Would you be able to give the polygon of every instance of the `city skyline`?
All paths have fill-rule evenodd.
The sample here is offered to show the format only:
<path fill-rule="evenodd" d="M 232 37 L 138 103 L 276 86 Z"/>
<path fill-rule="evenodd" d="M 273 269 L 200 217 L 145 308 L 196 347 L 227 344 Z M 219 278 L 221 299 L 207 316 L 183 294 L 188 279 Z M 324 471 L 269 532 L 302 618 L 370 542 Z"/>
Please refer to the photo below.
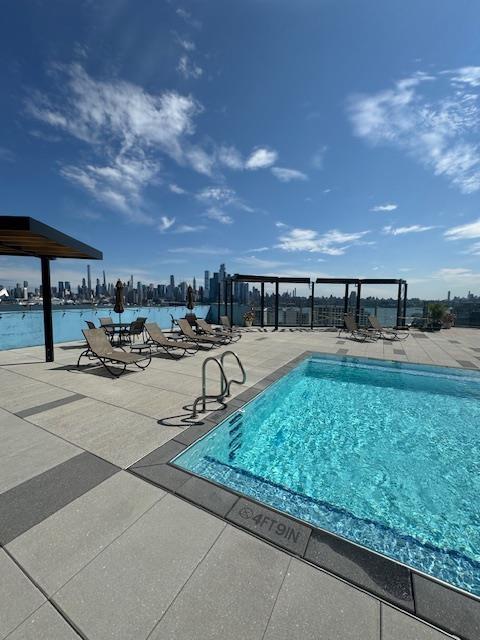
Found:
<path fill-rule="evenodd" d="M 134 3 L 117 0 L 95 3 L 27 3 L 7 3 L 0 32 L 0 66 L 4 83 L 0 107 L 4 131 L 0 147 L 1 213 L 34 217 L 104 251 L 104 260 L 98 269 L 122 278 L 164 283 L 173 271 L 182 279 L 198 278 L 220 260 L 228 261 L 232 272 L 298 276 L 406 278 L 413 296 L 434 298 L 480 290 L 480 125 L 480 47 L 476 26 L 480 18 L 480 5 L 463 0 L 455 4 L 407 0 L 403 3 L 298 1 L 224 3 L 220 1 L 144 3 L 140 12 Z M 28 259 L 1 258 L 0 280 L 10 284 L 38 281 L 38 265 Z M 52 279 L 74 282 L 83 278 L 83 264 L 60 262 L 52 268 Z"/>

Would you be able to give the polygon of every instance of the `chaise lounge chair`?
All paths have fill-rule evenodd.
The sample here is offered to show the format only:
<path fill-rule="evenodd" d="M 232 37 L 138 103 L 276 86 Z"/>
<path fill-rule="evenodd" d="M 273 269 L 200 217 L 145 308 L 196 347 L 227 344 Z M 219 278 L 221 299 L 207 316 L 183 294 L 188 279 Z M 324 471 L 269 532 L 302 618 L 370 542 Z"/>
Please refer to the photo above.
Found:
<path fill-rule="evenodd" d="M 344 314 L 344 328 L 340 329 L 339 334 L 343 331 L 349 334 L 349 338 L 365 342 L 367 340 L 371 341 L 375 341 L 376 337 L 375 332 L 367 329 L 359 328 L 354 318 L 349 314 Z"/>
<path fill-rule="evenodd" d="M 228 332 L 223 329 L 215 329 L 208 323 L 203 319 L 197 318 L 197 325 L 203 334 L 209 336 L 225 338 L 228 342 L 238 341 L 241 337 L 241 335 L 232 332 Z"/>
<path fill-rule="evenodd" d="M 138 345 L 134 348 L 139 349 L 140 353 L 136 354 L 131 352 L 126 352 L 122 350 L 114 349 L 108 339 L 103 329 L 88 329 L 83 331 L 88 347 L 87 349 L 80 354 L 77 363 L 77 368 L 79 368 L 82 357 L 86 357 L 90 360 L 99 360 L 100 362 L 112 376 L 119 377 L 124 373 L 128 364 L 135 364 L 139 369 L 144 369 L 151 363 L 151 351 L 149 347 L 148 351 L 148 355 L 141 355 L 142 348 Z M 109 365 L 115 365 L 119 365 L 124 368 L 117 374 Z M 139 363 L 147 361 L 145 365 Z"/>
<path fill-rule="evenodd" d="M 390 340 L 395 341 L 399 341 L 408 338 L 409 334 L 404 332 L 400 332 L 395 329 L 385 328 L 383 327 L 376 316 L 368 315 L 369 324 L 375 332 L 377 336 L 382 339 Z"/>
<path fill-rule="evenodd" d="M 241 331 L 232 327 L 230 320 L 228 316 L 220 316 L 220 321 L 224 330 L 228 333 L 230 333 L 241 336 Z"/>
<path fill-rule="evenodd" d="M 197 352 L 199 348 L 198 342 L 190 342 L 179 339 L 173 339 L 166 336 L 158 325 L 157 323 L 145 323 L 145 329 L 148 336 L 147 343 L 150 343 L 158 348 L 160 347 L 164 349 L 168 355 L 174 359 L 179 359 L 188 353 L 193 354 Z"/>
<path fill-rule="evenodd" d="M 182 334 L 186 337 L 188 341 L 199 343 L 205 345 L 210 345 L 211 349 L 214 345 L 219 346 L 227 344 L 229 338 L 224 336 L 218 337 L 204 335 L 200 335 L 194 332 L 187 319 L 178 319 L 177 322 L 178 325 Z"/>

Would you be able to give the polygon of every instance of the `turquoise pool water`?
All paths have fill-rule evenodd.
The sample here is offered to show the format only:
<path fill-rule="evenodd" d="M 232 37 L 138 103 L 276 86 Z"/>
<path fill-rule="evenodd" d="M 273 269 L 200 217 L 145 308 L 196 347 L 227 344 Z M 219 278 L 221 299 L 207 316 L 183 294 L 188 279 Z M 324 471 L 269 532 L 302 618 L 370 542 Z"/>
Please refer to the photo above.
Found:
<path fill-rule="evenodd" d="M 315 525 L 335 533 L 480 596 L 480 374 L 462 370 L 331 356 L 314 356 L 303 363 L 176 458 L 175 464 Z"/>
<path fill-rule="evenodd" d="M 25 311 L 2 311 L 0 305 L 0 350 L 40 345 L 44 344 L 43 323 L 43 311 L 26 309 Z M 99 327 L 99 317 L 110 316 L 117 322 L 120 316 L 113 313 L 113 309 L 108 307 L 76 308 L 62 307 L 53 311 L 53 325 L 54 341 L 57 343 L 84 339 L 81 330 L 86 328 L 86 320 L 93 321 L 95 325 Z M 127 307 L 121 317 L 121 321 L 130 322 L 139 316 L 148 318 L 149 322 L 157 322 L 162 328 L 167 329 L 171 326 L 171 314 L 176 318 L 183 318 L 187 312 L 186 307 L 180 306 L 172 307 Z M 200 305 L 195 307 L 196 314 L 200 317 L 205 317 L 210 309 L 210 305 Z"/>

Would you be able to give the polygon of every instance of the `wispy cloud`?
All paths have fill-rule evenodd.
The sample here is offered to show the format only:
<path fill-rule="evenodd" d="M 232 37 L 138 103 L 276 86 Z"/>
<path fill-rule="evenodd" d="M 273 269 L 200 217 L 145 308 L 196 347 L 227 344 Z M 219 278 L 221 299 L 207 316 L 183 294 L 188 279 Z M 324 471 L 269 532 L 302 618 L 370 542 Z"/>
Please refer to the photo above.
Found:
<path fill-rule="evenodd" d="M 245 164 L 246 169 L 254 170 L 271 167 L 277 161 L 278 155 L 276 151 L 267 148 L 261 147 L 254 150 L 248 158 Z"/>
<path fill-rule="evenodd" d="M 175 217 L 170 218 L 166 216 L 161 216 L 160 220 L 159 229 L 159 230 L 164 231 L 165 231 L 171 228 L 175 223 Z"/>
<path fill-rule="evenodd" d="M 203 246 L 198 247 L 196 246 L 192 247 L 188 246 L 186 247 L 182 247 L 170 248 L 167 252 L 176 254 L 179 253 L 191 254 L 206 255 L 226 255 L 231 253 L 230 249 L 217 247 Z"/>
<path fill-rule="evenodd" d="M 197 193 L 196 197 L 199 201 L 209 203 L 216 203 L 229 204 L 233 202 L 236 198 L 236 194 L 234 190 L 226 187 L 206 187 Z"/>
<path fill-rule="evenodd" d="M 458 240 L 480 238 L 480 218 L 479 220 L 469 223 L 451 228 L 445 231 L 444 235 L 447 240 Z"/>
<path fill-rule="evenodd" d="M 193 28 L 199 29 L 202 27 L 202 23 L 192 15 L 192 13 L 185 9 L 179 6 L 176 11 L 177 16 L 190 26 L 195 27 Z"/>
<path fill-rule="evenodd" d="M 179 225 L 173 229 L 173 233 L 179 234 L 188 233 L 194 233 L 203 231 L 206 229 L 205 225 L 194 225 L 182 224 L 180 225 Z"/>
<path fill-rule="evenodd" d="M 285 263 L 280 261 L 264 259 L 259 258 L 253 255 L 249 256 L 241 257 L 235 259 L 235 262 L 244 265 L 257 269 L 272 269 L 284 265 Z"/>
<path fill-rule="evenodd" d="M 256 248 L 252 249 L 250 249 L 245 253 L 260 253 L 271 250 L 269 249 L 271 248 L 267 246 L 264 246 Z"/>
<path fill-rule="evenodd" d="M 383 228 L 383 232 L 388 235 L 396 236 L 401 235 L 412 233 L 419 233 L 428 231 L 437 228 L 434 226 L 430 226 L 414 225 L 399 227 L 395 227 L 388 225 Z"/>
<path fill-rule="evenodd" d="M 169 186 L 170 191 L 176 194 L 181 195 L 187 194 L 187 191 L 181 187 L 174 183 L 171 183 Z"/>
<path fill-rule="evenodd" d="M 222 224 L 232 224 L 234 221 L 232 217 L 216 207 L 210 207 L 203 215 L 207 218 L 216 221 Z"/>
<path fill-rule="evenodd" d="M 244 168 L 244 162 L 241 154 L 235 147 L 231 146 L 220 146 L 217 151 L 217 157 L 220 164 L 228 168 L 235 170 L 240 170 Z"/>
<path fill-rule="evenodd" d="M 274 176 L 282 182 L 288 182 L 296 180 L 304 181 L 308 179 L 308 176 L 302 172 L 298 170 L 287 168 L 277 167 L 273 167 L 271 170 Z"/>
<path fill-rule="evenodd" d="M 104 81 L 93 79 L 78 63 L 68 66 L 56 65 L 51 72 L 57 81 L 57 95 L 48 96 L 34 92 L 27 102 L 27 111 L 33 117 L 88 144 L 97 159 L 91 162 L 64 165 L 60 171 L 64 177 L 85 189 L 97 199 L 133 220 L 152 223 L 152 218 L 143 208 L 143 189 L 156 181 L 161 167 L 157 152 L 163 153 L 182 165 L 189 165 L 199 172 L 208 174 L 211 169 L 203 156 L 204 152 L 190 143 L 188 139 L 194 132 L 194 119 L 203 108 L 191 97 L 169 91 L 151 95 L 137 85 L 120 80 Z"/>
<path fill-rule="evenodd" d="M 480 190 L 480 147 L 478 138 L 480 117 L 479 87 L 480 67 L 464 67 L 442 73 L 435 76 L 419 73 L 399 81 L 391 88 L 369 95 L 358 95 L 351 98 L 349 105 L 349 113 L 356 135 L 367 140 L 373 145 L 392 145 L 404 150 L 437 175 L 443 176 L 454 186 L 466 194 Z M 423 89 L 434 85 L 435 97 L 430 99 L 425 96 Z"/>
<path fill-rule="evenodd" d="M 323 253 L 329 255 L 343 255 L 350 245 L 358 243 L 370 231 L 365 231 L 350 233 L 346 233 L 335 229 L 322 234 L 310 229 L 293 228 L 279 238 L 278 248 L 288 251 L 302 251 Z"/>
<path fill-rule="evenodd" d="M 480 279 L 480 273 L 475 273 L 470 268 L 455 267 L 451 268 L 443 268 L 436 272 L 435 276 L 442 278 L 448 281 L 463 281 L 467 280 L 471 281 Z"/>
<path fill-rule="evenodd" d="M 199 66 L 186 54 L 185 54 L 180 57 L 177 67 L 177 69 L 182 76 L 187 79 L 199 79 L 203 74 L 203 69 Z"/>
<path fill-rule="evenodd" d="M 323 145 L 315 152 L 312 158 L 312 166 L 316 169 L 321 171 L 324 167 L 324 163 L 327 150 L 327 146 Z"/>
<path fill-rule="evenodd" d="M 390 212 L 396 210 L 398 207 L 398 205 L 393 203 L 384 203 L 386 204 L 377 205 L 371 208 L 370 211 L 375 212 Z"/>
<path fill-rule="evenodd" d="M 13 152 L 9 149 L 5 147 L 0 146 L 0 161 L 7 162 L 14 162 L 15 160 L 15 156 Z"/>

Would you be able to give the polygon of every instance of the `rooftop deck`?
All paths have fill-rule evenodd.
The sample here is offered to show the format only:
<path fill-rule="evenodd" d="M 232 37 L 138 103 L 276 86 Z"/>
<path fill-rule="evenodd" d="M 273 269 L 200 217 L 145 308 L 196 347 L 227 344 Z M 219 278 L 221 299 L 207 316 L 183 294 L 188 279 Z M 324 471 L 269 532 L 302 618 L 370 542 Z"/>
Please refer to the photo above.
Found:
<path fill-rule="evenodd" d="M 186 407 L 200 393 L 202 361 L 211 351 L 177 361 L 158 354 L 146 371 L 133 371 L 114 381 L 102 368 L 75 369 L 81 343 L 56 345 L 56 363 L 43 363 L 43 346 L 0 352 L 0 639 L 64 640 L 84 638 L 91 640 L 226 639 L 437 640 L 450 637 L 358 588 L 246 532 L 196 506 L 173 491 L 170 477 L 161 489 L 125 470 L 170 440 L 189 442 L 184 431 L 192 424 Z M 479 331 L 466 329 L 453 329 L 432 334 L 414 333 L 404 342 L 361 343 L 338 338 L 336 332 L 248 331 L 234 347 L 247 368 L 247 386 L 252 386 L 307 350 L 467 368 L 480 368 Z M 467 615 L 471 638 L 480 636 L 478 617 Z M 247 387 L 234 387 L 231 391 L 239 397 Z"/>

